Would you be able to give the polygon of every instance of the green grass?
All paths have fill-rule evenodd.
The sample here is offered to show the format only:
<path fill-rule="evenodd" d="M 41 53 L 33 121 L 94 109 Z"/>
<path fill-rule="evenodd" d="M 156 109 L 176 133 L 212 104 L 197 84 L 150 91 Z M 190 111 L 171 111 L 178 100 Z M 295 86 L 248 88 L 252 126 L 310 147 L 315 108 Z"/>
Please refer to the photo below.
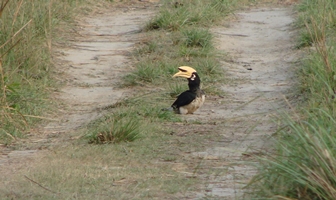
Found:
<path fill-rule="evenodd" d="M 305 199 L 309 200 L 326 199 L 336 199 L 336 161 L 335 159 L 336 151 L 335 147 L 336 143 L 335 128 L 336 116 L 335 98 L 336 90 L 335 78 L 336 64 L 336 54 L 335 50 L 336 40 L 334 34 L 336 30 L 335 24 L 336 20 L 335 16 L 336 6 L 333 0 L 304 0 L 298 6 L 299 13 L 298 22 L 304 30 L 299 38 L 298 46 L 303 47 L 311 44 L 315 49 L 308 52 L 302 61 L 298 74 L 301 81 L 300 88 L 305 99 L 293 112 L 287 114 L 283 114 L 280 120 L 282 125 L 274 138 L 276 147 L 269 155 L 261 159 L 261 165 L 260 172 L 249 185 L 254 189 L 255 198 L 284 199 Z"/>
<path fill-rule="evenodd" d="M 209 49 L 213 48 L 212 39 L 213 36 L 212 35 L 208 30 L 204 29 L 197 29 L 191 28 L 193 29 L 189 29 L 183 30 L 181 31 L 183 36 L 182 43 L 184 45 L 187 47 L 199 47 L 204 49 L 209 48 Z"/>
<path fill-rule="evenodd" d="M 333 0 L 325 0 L 321 1 L 315 0 L 303 0 L 297 7 L 297 9 L 300 13 L 297 20 L 296 25 L 301 28 L 306 27 L 305 29 L 302 29 L 302 32 L 299 38 L 298 47 L 303 47 L 310 46 L 317 40 L 324 39 L 321 37 L 327 36 L 335 39 L 334 32 L 336 28 L 336 12 L 335 14 L 336 6 Z M 314 30 L 313 34 L 309 33 L 309 30 Z M 316 25 L 322 25 L 317 27 Z"/>
<path fill-rule="evenodd" d="M 146 61 L 139 62 L 136 66 L 136 70 L 134 71 L 130 74 L 124 77 L 124 81 L 126 82 L 123 84 L 129 86 L 136 85 L 143 83 L 150 83 L 154 82 L 155 79 L 159 79 L 160 78 L 162 73 L 161 69 L 155 66 L 155 63 L 151 62 L 153 61 L 144 60 Z"/>
<path fill-rule="evenodd" d="M 176 81 L 176 83 L 173 83 L 169 84 L 169 95 L 173 98 L 175 98 L 180 94 L 188 89 L 188 87 L 185 83 L 187 82 L 185 81 L 179 80 L 181 81 Z"/>
<path fill-rule="evenodd" d="M 263 197 L 274 197 L 276 195 L 289 198 L 316 199 L 335 199 L 336 190 L 335 186 L 336 180 L 336 171 L 335 166 L 336 162 L 335 155 L 336 152 L 334 148 L 336 144 L 336 140 L 334 135 L 336 122 L 334 118 L 328 114 L 325 110 L 319 109 L 315 109 L 310 112 L 305 112 L 305 119 L 299 120 L 295 120 L 289 116 L 284 116 L 283 120 L 286 125 L 277 133 L 276 148 L 276 153 L 269 153 L 267 157 L 261 159 L 263 164 L 259 175 L 255 177 L 255 180 L 250 183 L 255 189 L 261 191 Z"/>
<path fill-rule="evenodd" d="M 184 65 L 191 66 L 197 70 L 203 83 L 211 83 L 211 85 L 207 85 L 208 91 L 213 94 L 218 94 L 219 91 L 212 93 L 214 90 L 208 87 L 216 87 L 215 83 L 223 79 L 224 73 L 220 66 L 219 59 L 219 54 L 214 47 L 213 35 L 211 34 L 206 25 L 216 23 L 231 12 L 235 5 L 234 1 L 229 1 L 221 0 L 215 1 L 200 0 L 191 2 L 187 1 L 179 1 L 180 4 L 175 4 L 170 1 L 165 1 L 159 13 L 151 20 L 146 25 L 145 29 L 147 32 L 146 37 L 133 53 L 134 56 L 138 62 L 135 66 L 135 70 L 124 78 L 124 85 L 127 86 L 145 85 L 149 86 L 153 85 L 163 87 L 169 87 L 174 90 L 171 86 L 175 80 L 170 77 L 177 72 L 178 67 Z"/>
<path fill-rule="evenodd" d="M 114 115 L 104 117 L 104 120 L 100 119 L 101 120 L 93 129 L 89 129 L 86 137 L 88 138 L 90 143 L 99 143 L 97 144 L 106 143 L 114 143 L 127 142 L 131 142 L 137 139 L 141 133 L 140 132 L 140 125 L 139 120 L 135 117 L 127 117 L 122 115 L 118 116 Z"/>
<path fill-rule="evenodd" d="M 55 82 L 52 77 L 53 65 L 52 59 L 53 45 L 57 37 L 59 22 L 68 22 L 72 18 L 71 13 L 75 13 L 76 7 L 78 7 L 82 1 L 69 0 L 60 2 L 52 1 L 23 1 L 15 0 L 13 1 L 3 1 L 0 7 L 0 31 L 0 114 L 0 119 L 1 123 L 0 130 L 0 143 L 10 143 L 17 138 L 24 137 L 26 131 L 40 121 L 40 120 L 52 106 L 52 102 L 48 98 L 51 88 L 57 87 Z"/>
<path fill-rule="evenodd" d="M 220 21 L 222 17 L 227 15 L 232 12 L 232 8 L 236 5 L 236 1 L 224 0 L 195 0 L 191 4 L 189 0 L 182 0 L 177 3 L 170 1 L 164 1 L 164 5 L 158 15 L 156 16 L 146 24 L 145 30 L 153 30 L 164 29 L 170 31 L 177 31 L 184 27 L 188 26 L 205 27 Z"/>

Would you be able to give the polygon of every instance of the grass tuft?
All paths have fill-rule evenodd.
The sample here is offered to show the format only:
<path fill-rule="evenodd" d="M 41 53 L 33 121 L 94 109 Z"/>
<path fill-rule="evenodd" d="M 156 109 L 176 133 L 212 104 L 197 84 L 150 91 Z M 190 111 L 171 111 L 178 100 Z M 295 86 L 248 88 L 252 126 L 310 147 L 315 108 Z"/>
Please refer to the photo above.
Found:
<path fill-rule="evenodd" d="M 186 81 L 181 82 L 183 81 L 177 81 L 177 83 L 173 83 L 169 85 L 169 95 L 173 98 L 175 98 L 180 94 L 188 89 L 186 84 L 184 84 L 182 83 Z"/>
<path fill-rule="evenodd" d="M 211 23 L 215 23 L 220 21 L 221 16 L 225 16 L 229 14 L 236 3 L 236 1 L 226 0 L 199 0 L 191 2 L 187 0 L 183 0 L 173 4 L 172 5 L 171 1 L 166 1 L 162 9 L 157 16 L 156 16 L 146 24 L 145 29 L 146 31 L 157 30 L 162 29 L 170 31 L 179 31 L 181 28 L 189 26 L 198 26 L 202 27 L 207 26 Z"/>
<path fill-rule="evenodd" d="M 303 28 L 305 27 L 307 29 L 302 29 L 297 47 L 300 48 L 313 45 L 315 40 L 319 40 L 326 35 L 333 37 L 333 33 L 336 27 L 335 24 L 336 18 L 335 9 L 336 11 L 336 6 L 333 0 L 324 0 L 320 1 L 316 0 L 305 0 L 298 4 L 297 9 L 300 13 L 297 22 L 297 26 Z M 313 34 L 309 33 L 309 30 L 314 30 Z M 318 27 L 323 28 L 320 29 L 315 25 L 323 25 Z"/>
<path fill-rule="evenodd" d="M 300 34 L 298 41 L 299 41 L 297 45 L 296 44 L 296 48 L 298 48 L 298 49 L 311 46 L 313 44 L 313 40 L 310 35 L 307 31 L 302 31 Z"/>
<path fill-rule="evenodd" d="M 306 111 L 306 120 L 296 121 L 289 116 L 285 116 L 284 120 L 286 125 L 282 130 L 278 132 L 277 149 L 277 155 L 271 154 L 266 158 L 262 158 L 262 167 L 259 175 L 255 177 L 251 184 L 255 184 L 257 190 L 263 189 L 271 196 L 275 194 L 286 198 L 317 199 L 336 199 L 336 168 L 335 149 L 336 141 L 332 133 L 335 132 L 336 122 L 333 117 L 329 115 L 326 111 L 319 109 L 315 109 L 313 113 Z M 263 180 L 261 183 L 257 182 Z"/>
<path fill-rule="evenodd" d="M 161 69 L 154 64 L 157 64 L 147 60 L 144 60 L 136 64 L 136 70 L 129 74 L 124 77 L 124 85 L 129 86 L 141 85 L 143 83 L 152 83 L 156 80 L 154 79 L 159 79 L 161 74 Z"/>
<path fill-rule="evenodd" d="M 96 124 L 95 128 L 88 131 L 87 137 L 90 143 L 102 144 L 107 143 L 131 142 L 139 138 L 140 134 L 140 127 L 139 129 L 140 124 L 138 119 L 134 117 L 134 118 L 129 117 L 125 118 L 121 116 L 117 117 L 114 115 L 110 116 L 107 116 L 102 119 Z"/>
<path fill-rule="evenodd" d="M 213 48 L 212 44 L 212 40 L 213 36 L 212 35 L 208 30 L 202 29 L 196 29 L 192 28 L 194 29 L 189 29 L 183 30 L 181 31 L 184 38 L 183 39 L 183 45 L 187 46 L 188 47 L 192 47 L 209 48 Z"/>

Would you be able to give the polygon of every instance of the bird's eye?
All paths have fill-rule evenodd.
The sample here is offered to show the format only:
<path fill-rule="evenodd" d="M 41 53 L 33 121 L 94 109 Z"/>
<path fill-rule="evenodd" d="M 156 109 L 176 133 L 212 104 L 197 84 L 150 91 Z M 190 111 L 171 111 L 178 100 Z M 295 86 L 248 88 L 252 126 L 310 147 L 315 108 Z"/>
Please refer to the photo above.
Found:
<path fill-rule="evenodd" d="M 196 76 L 197 75 L 193 74 L 192 75 L 190 79 L 193 81 L 195 80 Z"/>

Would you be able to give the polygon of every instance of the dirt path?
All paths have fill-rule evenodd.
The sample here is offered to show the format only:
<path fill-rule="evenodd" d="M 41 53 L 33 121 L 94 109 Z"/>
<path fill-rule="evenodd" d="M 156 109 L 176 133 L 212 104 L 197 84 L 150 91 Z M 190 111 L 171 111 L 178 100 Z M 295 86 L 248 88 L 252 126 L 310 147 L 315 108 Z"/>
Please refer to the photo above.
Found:
<path fill-rule="evenodd" d="M 63 70 L 67 78 L 67 84 L 57 96 L 64 102 L 69 109 L 65 109 L 60 121 L 55 123 L 50 123 L 45 129 L 48 131 L 65 131 L 73 130 L 92 120 L 97 118 L 102 111 L 98 108 L 102 108 L 115 103 L 128 95 L 128 90 L 120 88 L 119 83 L 122 76 L 130 72 L 131 66 L 129 55 L 132 50 L 134 45 L 139 39 L 139 33 L 144 22 L 153 14 L 152 10 L 146 9 L 146 4 L 134 6 L 124 7 L 119 7 L 111 9 L 102 16 L 90 18 L 86 18 L 80 21 L 77 28 L 78 31 L 69 48 L 62 49 L 59 59 L 67 63 Z M 70 114 L 68 110 L 71 110 Z"/>
<path fill-rule="evenodd" d="M 222 99 L 213 99 L 207 103 L 201 113 L 196 118 L 204 121 L 204 115 L 210 116 L 209 120 L 216 121 L 218 133 L 223 136 L 222 140 L 210 144 L 205 152 L 196 152 L 195 154 L 206 159 L 223 159 L 228 162 L 221 166 L 223 173 L 203 177 L 207 184 L 203 192 L 197 196 L 202 197 L 211 197 L 225 199 L 240 199 L 243 192 L 242 187 L 244 187 L 257 170 L 246 162 L 252 154 L 257 154 L 262 150 L 267 149 L 269 137 L 277 130 L 271 118 L 278 109 L 286 109 L 287 105 L 283 97 L 289 94 L 293 81 L 292 63 L 296 58 L 292 40 L 293 36 L 292 25 L 293 20 L 290 8 L 262 8 L 236 13 L 236 20 L 232 21 L 228 27 L 221 27 L 213 28 L 219 49 L 229 54 L 229 58 L 222 61 L 223 67 L 229 78 L 229 83 L 221 87 L 228 95 Z M 211 170 L 216 171 L 218 165 Z"/>
<path fill-rule="evenodd" d="M 271 122 L 271 117 L 275 111 L 287 107 L 282 96 L 287 94 L 292 84 L 291 62 L 295 61 L 295 53 L 293 48 L 291 25 L 293 20 L 289 8 L 266 8 L 264 9 L 254 9 L 236 13 L 236 19 L 231 22 L 229 26 L 222 26 L 211 29 L 217 39 L 218 49 L 230 55 L 222 60 L 223 69 L 227 72 L 229 81 L 221 87 L 227 94 L 225 98 L 209 97 L 203 109 L 193 115 L 184 117 L 188 120 L 210 121 L 217 126 L 213 130 L 218 132 L 222 139 L 209 144 L 204 152 L 193 152 L 192 156 L 205 158 L 205 164 L 216 161 L 217 157 L 225 161 L 224 165 L 209 165 L 209 171 L 222 170 L 219 174 L 210 173 L 201 177 L 206 183 L 201 192 L 185 195 L 198 199 L 209 197 L 224 199 L 233 199 L 241 197 L 243 192 L 242 188 L 255 173 L 255 169 L 245 163 L 251 154 L 257 153 L 267 145 L 267 138 L 277 129 Z M 45 132 L 57 134 L 70 131 L 82 126 L 100 115 L 99 109 L 112 104 L 128 95 L 128 91 L 117 86 L 121 76 L 130 70 L 130 61 L 127 55 L 138 40 L 140 28 L 144 21 L 150 17 L 154 11 L 138 5 L 134 7 L 116 8 L 98 17 L 91 17 L 80 21 L 77 33 L 69 47 L 61 50 L 59 59 L 64 63 L 62 70 L 66 80 L 66 85 L 56 96 L 65 103 L 65 109 L 61 112 L 59 121 L 50 123 L 45 128 Z M 5 160 L 0 158 L 0 164 L 9 163 L 14 159 L 27 154 L 27 151 L 13 151 L 7 155 Z M 29 154 L 35 154 L 32 150 Z"/>

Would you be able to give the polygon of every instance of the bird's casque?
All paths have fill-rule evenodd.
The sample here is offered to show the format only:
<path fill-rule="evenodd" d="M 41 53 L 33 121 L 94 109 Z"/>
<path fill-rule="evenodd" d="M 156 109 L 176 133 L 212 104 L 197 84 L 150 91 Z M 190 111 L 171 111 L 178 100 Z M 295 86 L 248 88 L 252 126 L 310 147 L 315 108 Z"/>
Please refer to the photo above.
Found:
<path fill-rule="evenodd" d="M 178 68 L 179 70 L 180 71 L 173 75 L 173 77 L 182 77 L 187 78 L 188 82 L 189 90 L 186 91 L 182 93 L 178 96 L 176 100 L 171 106 L 174 110 L 176 113 L 183 114 L 192 114 L 202 106 L 205 100 L 205 94 L 200 88 L 200 84 L 201 82 L 196 70 L 188 66 L 182 66 Z"/>

